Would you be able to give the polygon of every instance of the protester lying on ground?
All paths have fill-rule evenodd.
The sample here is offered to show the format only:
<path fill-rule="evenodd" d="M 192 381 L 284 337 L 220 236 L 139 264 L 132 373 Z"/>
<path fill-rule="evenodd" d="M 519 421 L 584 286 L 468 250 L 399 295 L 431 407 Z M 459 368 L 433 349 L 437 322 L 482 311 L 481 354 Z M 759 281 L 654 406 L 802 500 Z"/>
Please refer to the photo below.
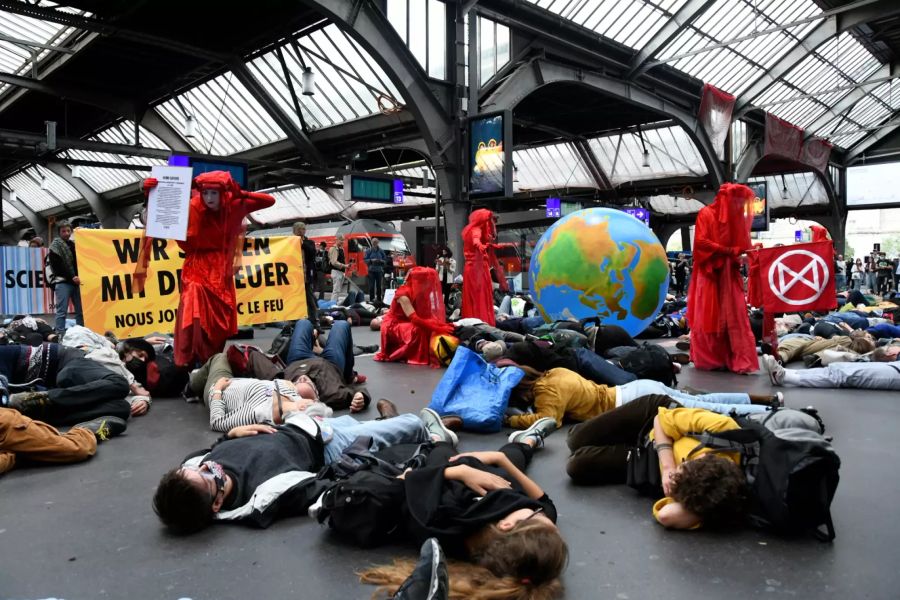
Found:
<path fill-rule="evenodd" d="M 653 513 L 658 522 L 666 527 L 677 529 L 693 529 L 700 526 L 727 525 L 739 521 L 746 507 L 747 489 L 745 476 L 739 466 L 741 456 L 736 452 L 715 453 L 706 447 L 694 452 L 700 443 L 690 435 L 697 432 L 720 432 L 738 428 L 738 424 L 729 417 L 698 408 L 683 408 L 669 396 L 655 394 L 644 396 L 571 428 L 568 435 L 568 445 L 572 453 L 567 462 L 567 472 L 574 482 L 586 485 L 625 483 L 628 451 L 649 422 L 653 421 L 652 436 L 659 459 L 665 497 L 654 504 Z"/>
<path fill-rule="evenodd" d="M 86 358 L 84 351 L 46 342 L 36 347 L 17 345 L 0 346 L 0 373 L 6 380 L 11 391 L 18 389 L 28 390 L 0 397 L 0 402 L 30 417 L 45 421 L 55 426 L 69 425 L 103 416 L 112 416 L 124 419 L 146 413 L 150 403 L 149 396 L 129 395 L 133 390 L 141 391 L 141 387 L 131 387 L 125 377 L 109 368 L 107 364 Z"/>
<path fill-rule="evenodd" d="M 331 417 L 333 413 L 332 409 L 318 400 L 318 395 L 314 385 L 309 377 L 302 375 L 293 383 L 284 379 L 266 380 L 241 378 L 231 379 L 224 377 L 218 379 L 211 389 L 207 400 L 210 411 L 210 427 L 213 431 L 226 432 L 237 426 L 253 424 L 282 424 L 286 416 L 292 412 L 304 412 L 311 416 Z"/>
<path fill-rule="evenodd" d="M 886 323 L 881 323 L 868 328 L 866 331 L 876 339 L 895 338 L 900 338 L 900 326 Z"/>
<path fill-rule="evenodd" d="M 46 423 L 31 419 L 15 410 L 7 408 L 0 408 L 0 475 L 14 468 L 18 462 L 25 463 L 31 462 L 61 464 L 85 461 L 96 453 L 97 442 L 104 441 L 121 433 L 127 428 L 125 421 L 113 416 L 102 417 L 75 425 L 67 433 L 62 433 Z"/>
<path fill-rule="evenodd" d="M 836 362 L 822 368 L 804 369 L 786 369 L 780 365 L 770 356 L 762 356 L 763 363 L 773 385 L 820 388 L 843 388 L 893 390 L 900 390 L 900 367 L 896 363 L 900 350 L 900 345 L 886 348 L 877 348 L 873 353 L 874 362 Z"/>
<path fill-rule="evenodd" d="M 823 351 L 832 349 L 847 350 L 860 354 L 871 352 L 875 346 L 873 336 L 862 330 L 855 330 L 844 336 L 835 336 L 827 339 L 819 338 L 806 334 L 793 334 L 788 338 L 779 340 L 776 359 L 782 364 L 802 359 L 808 356 L 814 356 Z"/>
<path fill-rule="evenodd" d="M 245 365 L 232 365 L 224 353 L 215 356 L 202 367 L 191 373 L 190 386 L 192 393 L 207 402 L 213 385 L 222 378 L 241 376 L 267 380 L 284 379 L 297 384 L 304 375 L 312 383 L 317 399 L 335 410 L 349 409 L 356 413 L 367 407 L 372 399 L 363 384 L 366 377 L 354 372 L 354 350 L 350 325 L 345 322 L 335 322 L 321 353 L 317 355 L 313 350 L 315 333 L 311 323 L 304 318 L 295 323 L 287 355 L 287 366 L 282 369 L 261 352 L 251 352 Z"/>
<path fill-rule="evenodd" d="M 657 381 L 649 380 L 639 380 L 616 386 L 599 385 L 567 369 L 561 368 L 551 369 L 542 374 L 526 367 L 526 376 L 512 392 L 511 402 L 519 407 L 524 405 L 533 407 L 534 413 L 508 416 L 508 426 L 519 429 L 527 427 L 542 418 L 551 416 L 560 427 L 564 419 L 575 421 L 584 421 L 650 394 L 665 395 L 688 407 L 705 409 L 722 414 L 736 413 L 745 414 L 768 411 L 772 406 L 783 404 L 783 395 L 752 395 L 745 393 L 716 392 L 695 395 L 671 388 Z"/>
<path fill-rule="evenodd" d="M 201 530 L 215 521 L 239 521 L 259 527 L 267 527 L 276 519 L 304 514 L 329 484 L 326 480 L 317 480 L 316 474 L 323 466 L 337 459 L 360 436 L 369 436 L 372 440 L 370 450 L 375 451 L 395 444 L 408 443 L 416 444 L 430 440 L 456 444 L 456 435 L 444 428 L 435 412 L 423 411 L 420 417 L 409 414 L 383 420 L 359 422 L 348 416 L 319 420 L 300 412 L 290 414 L 283 425 L 247 425 L 233 428 L 212 447 L 189 455 L 180 467 L 173 468 L 163 476 L 154 495 L 153 508 L 164 524 L 177 533 L 191 533 Z"/>
<path fill-rule="evenodd" d="M 19 343 L 33 346 L 40 345 L 43 341 L 54 342 L 58 341 L 58 335 L 54 328 L 42 319 L 26 315 L 15 315 L 10 322 L 0 328 L 0 344 Z"/>
<path fill-rule="evenodd" d="M 436 334 L 450 334 L 453 330 L 453 326 L 447 323 L 440 285 L 436 270 L 424 267 L 415 267 L 409 271 L 404 285 L 397 289 L 389 311 L 381 321 L 381 341 L 380 350 L 374 357 L 375 361 L 392 362 L 405 362 L 409 364 L 439 366 L 430 349 L 430 338 Z"/>
<path fill-rule="evenodd" d="M 174 349 L 171 341 L 167 338 L 159 336 L 151 336 L 146 338 L 128 338 L 118 343 L 117 348 L 120 359 L 135 378 L 136 382 L 143 386 L 155 397 L 177 397 L 182 391 L 188 381 L 188 369 L 176 366 L 174 362 Z"/>
<path fill-rule="evenodd" d="M 407 536 L 417 545 L 427 538 L 437 538 L 449 556 L 458 559 L 449 563 L 451 598 L 554 598 L 562 594 L 561 575 L 567 564 L 568 550 L 556 524 L 557 514 L 554 504 L 541 487 L 524 473 L 535 451 L 543 446 L 543 438 L 556 428 L 552 420 L 547 419 L 537 423 L 529 430 L 512 434 L 508 443 L 496 452 L 476 452 L 457 454 L 449 444 L 438 443 L 428 455 L 423 466 L 411 470 L 403 474 L 408 522 L 401 523 Z M 413 570 L 413 561 L 395 560 L 393 564 L 365 569 L 360 578 L 365 582 L 381 585 L 385 591 L 393 592 Z"/>

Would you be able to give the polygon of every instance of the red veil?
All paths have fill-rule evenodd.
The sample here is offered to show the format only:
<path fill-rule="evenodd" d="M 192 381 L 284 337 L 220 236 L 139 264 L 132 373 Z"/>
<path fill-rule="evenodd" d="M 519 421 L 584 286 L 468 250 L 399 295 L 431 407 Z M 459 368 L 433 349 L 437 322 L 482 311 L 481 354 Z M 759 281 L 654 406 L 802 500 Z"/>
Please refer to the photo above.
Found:
<path fill-rule="evenodd" d="M 500 267 L 492 248 L 496 239 L 496 229 L 494 225 L 494 214 L 488 209 L 479 209 L 471 212 L 468 225 L 462 230 L 463 248 L 465 263 L 463 273 L 463 301 L 460 315 L 464 318 L 477 318 L 490 325 L 495 325 L 492 281 L 490 271 L 491 266 Z M 498 274 L 505 286 L 505 276 L 501 270 Z"/>
<path fill-rule="evenodd" d="M 725 367 L 736 372 L 749 372 L 758 370 L 754 338 L 750 328 L 740 269 L 740 255 L 751 248 L 750 231 L 753 213 L 752 208 L 753 192 L 747 186 L 727 183 L 721 186 L 712 204 L 699 210 L 696 222 L 693 253 L 694 269 L 688 296 L 688 319 L 691 329 L 691 355 L 696 367 L 702 369 Z"/>
<path fill-rule="evenodd" d="M 379 361 L 398 362 L 406 362 L 410 364 L 429 364 L 439 366 L 437 359 L 431 354 L 430 341 L 433 333 L 453 329 L 446 322 L 446 314 L 439 277 L 434 268 L 422 267 L 415 267 L 408 272 L 405 283 L 397 290 L 389 311 L 383 319 L 381 327 L 381 348 L 374 358 Z M 407 317 L 397 298 L 406 296 L 412 304 L 415 312 L 412 318 Z"/>

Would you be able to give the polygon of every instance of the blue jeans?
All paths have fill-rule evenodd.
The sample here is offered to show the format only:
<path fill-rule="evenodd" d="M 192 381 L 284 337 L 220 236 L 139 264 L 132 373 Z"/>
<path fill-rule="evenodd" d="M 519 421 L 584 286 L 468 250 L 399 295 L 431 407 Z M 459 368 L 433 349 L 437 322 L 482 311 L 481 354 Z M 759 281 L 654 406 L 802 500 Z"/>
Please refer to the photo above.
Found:
<path fill-rule="evenodd" d="M 856 329 L 864 329 L 869 327 L 869 323 L 867 318 L 855 314 L 847 313 L 833 313 L 823 317 L 823 320 L 834 323 L 845 323 Z"/>
<path fill-rule="evenodd" d="M 370 302 L 375 303 L 381 303 L 384 293 L 383 287 L 384 275 L 383 270 L 377 270 L 369 269 L 368 279 Z"/>
<path fill-rule="evenodd" d="M 747 414 L 767 411 L 769 407 L 762 405 L 752 405 L 748 393 L 725 393 L 721 392 L 695 395 L 671 388 L 657 381 L 644 379 L 617 386 L 617 407 L 644 396 L 654 394 L 666 395 L 688 408 L 700 408 L 721 414 L 728 414 L 733 410 L 739 414 Z"/>
<path fill-rule="evenodd" d="M 585 348 L 579 348 L 575 350 L 575 356 L 579 374 L 599 384 L 617 386 L 632 382 L 636 380 L 637 376 L 614 365 L 596 354 L 592 351 Z"/>
<path fill-rule="evenodd" d="M 345 321 L 335 321 L 329 334 L 322 353 L 318 356 L 334 364 L 342 373 L 345 382 L 352 382 L 354 375 L 353 341 L 349 323 Z M 287 363 L 317 356 L 313 351 L 313 325 L 309 320 L 301 319 L 295 323 L 286 360 Z"/>
<path fill-rule="evenodd" d="M 343 452 L 360 436 L 368 436 L 372 438 L 372 446 L 370 450 L 374 452 L 394 445 L 408 443 L 421 443 L 429 440 L 429 436 L 421 420 L 416 415 L 408 413 L 388 419 L 360 422 L 348 415 L 328 419 L 324 419 L 324 423 L 333 429 L 333 437 L 324 447 L 326 464 L 330 464 L 338 460 Z"/>
<path fill-rule="evenodd" d="M 60 332 L 66 331 L 66 317 L 68 310 L 69 300 L 71 299 L 74 306 L 76 324 L 83 326 L 84 324 L 80 292 L 79 286 L 69 283 L 56 283 L 55 288 L 56 311 L 55 324 L 55 329 Z"/>

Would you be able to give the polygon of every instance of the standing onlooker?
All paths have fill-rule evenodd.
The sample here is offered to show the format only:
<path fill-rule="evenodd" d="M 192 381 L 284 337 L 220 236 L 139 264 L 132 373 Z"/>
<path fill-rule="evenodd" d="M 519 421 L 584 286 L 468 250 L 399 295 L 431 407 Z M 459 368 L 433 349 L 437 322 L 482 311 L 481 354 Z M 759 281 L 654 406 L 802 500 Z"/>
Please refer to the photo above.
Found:
<path fill-rule="evenodd" d="M 876 289 L 876 266 L 875 261 L 877 255 L 873 254 L 867 257 L 867 261 L 865 265 L 866 273 L 866 286 L 870 293 L 875 293 Z"/>
<path fill-rule="evenodd" d="M 318 294 L 318 300 L 324 300 L 325 282 L 326 284 L 325 275 L 330 271 L 330 267 L 328 253 L 325 242 L 321 241 L 316 252 L 315 263 L 316 268 L 315 287 Z"/>
<path fill-rule="evenodd" d="M 381 305 L 384 292 L 383 286 L 384 276 L 384 269 L 387 259 L 385 253 L 379 246 L 379 239 L 374 236 L 371 240 L 371 247 L 365 253 L 364 258 L 368 271 L 369 297 L 370 302 L 377 307 Z"/>
<path fill-rule="evenodd" d="M 332 302 L 338 302 L 339 296 L 342 291 L 345 278 L 344 273 L 347 267 L 343 243 L 344 239 L 343 235 L 338 234 L 335 239 L 335 243 L 328 251 L 329 264 L 331 268 L 332 284 L 333 288 L 331 298 Z"/>
<path fill-rule="evenodd" d="M 900 257 L 898 257 L 893 260 L 893 290 L 898 292 L 898 280 L 900 280 Z"/>
<path fill-rule="evenodd" d="M 308 315 L 307 317 L 316 327 L 318 324 L 318 306 L 315 299 L 313 288 L 313 283 L 316 278 L 316 250 L 315 243 L 306 236 L 306 224 L 303 222 L 296 222 L 293 226 L 293 235 L 301 237 L 301 245 L 305 284 L 305 291 Z"/>
<path fill-rule="evenodd" d="M 865 278 L 866 272 L 861 259 L 857 258 L 851 269 L 851 283 L 850 290 L 860 290 Z"/>
<path fill-rule="evenodd" d="M 75 319 L 78 325 L 84 325 L 80 292 L 81 281 L 78 275 L 75 244 L 72 238 L 72 228 L 69 222 L 64 220 L 58 224 L 58 237 L 54 239 L 49 248 L 49 262 L 52 273 L 48 274 L 48 283 L 55 289 L 56 309 L 55 329 L 61 337 L 66 331 L 66 318 L 70 299 L 74 305 Z"/>
<path fill-rule="evenodd" d="M 28 248 L 44 248 L 44 243 L 42 238 L 38 236 L 34 236 L 28 243 Z"/>
<path fill-rule="evenodd" d="M 835 262 L 835 270 L 837 291 L 841 291 L 845 289 L 846 285 L 846 266 L 842 255 L 838 255 Z"/>
<path fill-rule="evenodd" d="M 449 296 L 454 278 L 456 274 L 457 263 L 452 254 L 450 248 L 445 245 L 441 248 L 440 253 L 436 261 L 436 267 L 441 285 L 445 308 L 448 304 Z"/>
<path fill-rule="evenodd" d="M 876 268 L 877 278 L 877 293 L 882 295 L 888 292 L 891 283 L 893 275 L 893 265 L 887 258 L 885 252 L 880 252 L 877 256 Z"/>
<path fill-rule="evenodd" d="M 674 268 L 674 287 L 676 295 L 680 297 L 684 295 L 688 264 L 685 256 L 683 253 L 679 253 Z"/>

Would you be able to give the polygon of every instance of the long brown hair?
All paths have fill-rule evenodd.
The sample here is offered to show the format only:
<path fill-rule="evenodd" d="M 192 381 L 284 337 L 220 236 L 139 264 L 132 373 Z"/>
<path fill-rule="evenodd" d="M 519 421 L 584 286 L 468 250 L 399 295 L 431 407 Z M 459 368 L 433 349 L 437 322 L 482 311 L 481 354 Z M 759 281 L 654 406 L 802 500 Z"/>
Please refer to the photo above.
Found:
<path fill-rule="evenodd" d="M 497 600 L 549 600 L 562 594 L 563 586 L 559 578 L 567 565 L 568 549 L 558 530 L 538 522 L 523 522 L 505 533 L 493 524 L 485 527 L 466 542 L 474 564 L 449 560 L 450 599 Z M 372 598 L 390 597 L 414 569 L 415 561 L 408 559 L 395 559 L 391 565 L 374 566 L 359 573 L 361 581 L 380 586 Z"/>
<path fill-rule="evenodd" d="M 511 392 L 511 399 L 517 404 L 530 406 L 534 406 L 534 397 L 533 388 L 535 383 L 544 373 L 532 367 L 525 365 L 518 365 L 518 368 L 525 372 L 525 376 L 520 381 Z"/>

